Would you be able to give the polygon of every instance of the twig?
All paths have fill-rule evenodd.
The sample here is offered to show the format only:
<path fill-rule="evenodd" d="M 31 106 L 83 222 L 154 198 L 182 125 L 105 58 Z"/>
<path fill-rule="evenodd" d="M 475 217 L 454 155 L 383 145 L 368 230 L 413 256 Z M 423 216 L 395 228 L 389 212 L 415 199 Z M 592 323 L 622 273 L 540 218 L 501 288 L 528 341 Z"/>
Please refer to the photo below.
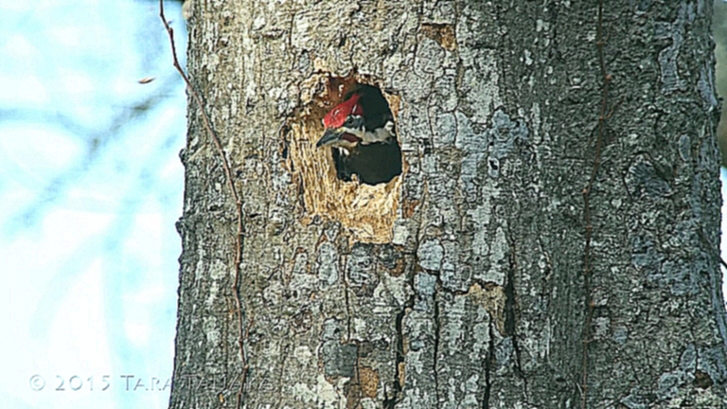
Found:
<path fill-rule="evenodd" d="M 240 385 L 237 395 L 236 407 L 240 409 L 248 370 L 248 365 L 244 349 L 244 342 L 249 335 L 250 326 L 253 322 L 252 317 L 246 329 L 243 324 L 242 307 L 239 292 L 241 274 L 240 267 L 242 254 L 243 236 L 243 217 L 242 202 L 239 194 L 234 185 L 231 168 L 220 141 L 212 126 L 209 118 L 204 109 L 205 105 L 181 66 L 178 59 L 175 45 L 173 28 L 169 25 L 164 13 L 163 0 L 159 0 L 160 17 L 169 36 L 174 66 L 186 84 L 187 88 L 198 106 L 206 130 L 214 144 L 222 162 L 229 189 L 235 202 L 237 223 L 236 240 L 236 247 L 234 261 L 235 267 L 233 284 L 231 289 L 236 306 L 236 312 L 238 320 L 238 344 L 242 369 L 240 376 Z"/>
<path fill-rule="evenodd" d="M 580 389 L 581 395 L 581 409 L 587 409 L 588 377 L 588 349 L 591 342 L 591 329 L 595 306 L 593 298 L 591 278 L 592 272 L 591 260 L 592 222 L 590 204 L 590 195 L 597 176 L 601 161 L 601 156 L 604 140 L 605 123 L 613 114 L 620 102 L 609 111 L 608 107 L 609 85 L 613 77 L 607 72 L 604 55 L 603 16 L 603 0 L 600 0 L 598 6 L 597 35 L 596 43 L 598 60 L 602 79 L 602 94 L 600 110 L 598 118 L 598 129 L 593 164 L 590 177 L 587 185 L 583 190 L 584 208 L 585 240 L 583 274 L 586 295 L 585 300 L 586 315 L 583 339 L 582 366 L 582 372 Z"/>

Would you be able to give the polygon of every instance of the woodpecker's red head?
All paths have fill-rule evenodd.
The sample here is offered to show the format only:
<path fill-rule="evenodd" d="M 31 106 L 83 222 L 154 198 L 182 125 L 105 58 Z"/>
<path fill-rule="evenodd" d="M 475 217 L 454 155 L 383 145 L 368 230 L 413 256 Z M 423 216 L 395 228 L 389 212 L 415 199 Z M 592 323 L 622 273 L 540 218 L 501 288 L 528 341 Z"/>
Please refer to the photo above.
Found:
<path fill-rule="evenodd" d="M 350 151 L 360 144 L 365 145 L 380 143 L 391 143 L 396 140 L 393 118 L 388 103 L 379 89 L 368 85 L 360 85 L 348 99 L 333 108 L 324 118 L 325 133 L 317 143 L 317 147 L 328 146 L 343 148 Z"/>
<path fill-rule="evenodd" d="M 343 126 L 348 116 L 352 115 L 363 116 L 363 109 L 359 101 L 362 95 L 354 93 L 349 99 L 339 104 L 324 117 L 323 121 L 325 128 L 338 128 Z"/>
<path fill-rule="evenodd" d="M 349 99 L 339 104 L 324 117 L 323 122 L 325 129 L 324 135 L 318 140 L 316 147 L 327 146 L 341 147 L 350 149 L 356 146 L 362 138 L 357 135 L 364 133 L 364 113 L 363 108 L 359 101 L 361 95 L 355 92 Z"/>

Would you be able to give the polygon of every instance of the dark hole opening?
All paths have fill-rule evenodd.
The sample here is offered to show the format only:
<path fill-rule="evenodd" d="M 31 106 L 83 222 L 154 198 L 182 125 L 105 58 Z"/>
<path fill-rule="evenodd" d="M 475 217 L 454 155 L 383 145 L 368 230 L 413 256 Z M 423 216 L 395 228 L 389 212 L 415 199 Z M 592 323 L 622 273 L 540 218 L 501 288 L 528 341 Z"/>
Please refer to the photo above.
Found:
<path fill-rule="evenodd" d="M 379 88 L 374 86 L 363 84 L 354 84 L 352 88 L 343 98 L 343 103 L 358 94 L 358 102 L 363 112 L 363 127 L 366 132 L 373 134 L 388 132 L 389 137 L 382 141 L 367 141 L 349 134 L 343 136 L 345 140 L 358 139 L 357 143 L 353 146 L 348 145 L 345 147 L 335 146 L 331 148 L 338 179 L 346 181 L 352 181 L 354 174 L 361 183 L 372 185 L 389 182 L 396 176 L 402 174 L 402 155 L 396 132 L 394 118 L 389 105 Z"/>

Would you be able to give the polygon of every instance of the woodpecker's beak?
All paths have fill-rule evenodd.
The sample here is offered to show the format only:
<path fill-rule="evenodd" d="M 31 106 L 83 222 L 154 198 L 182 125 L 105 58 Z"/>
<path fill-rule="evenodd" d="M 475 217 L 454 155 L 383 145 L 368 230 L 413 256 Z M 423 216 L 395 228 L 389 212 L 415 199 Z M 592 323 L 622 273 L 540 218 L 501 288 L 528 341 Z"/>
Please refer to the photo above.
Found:
<path fill-rule="evenodd" d="M 316 147 L 318 147 L 330 145 L 340 140 L 343 133 L 340 129 L 330 128 L 325 131 L 323 135 L 316 144 Z"/>

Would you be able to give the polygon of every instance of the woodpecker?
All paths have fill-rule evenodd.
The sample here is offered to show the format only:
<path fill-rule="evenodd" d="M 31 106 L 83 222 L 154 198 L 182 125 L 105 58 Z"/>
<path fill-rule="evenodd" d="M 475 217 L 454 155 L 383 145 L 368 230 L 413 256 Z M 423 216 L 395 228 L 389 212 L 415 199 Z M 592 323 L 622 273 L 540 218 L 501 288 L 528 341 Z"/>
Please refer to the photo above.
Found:
<path fill-rule="evenodd" d="M 353 175 L 356 175 L 359 181 L 366 184 L 375 185 L 381 183 L 387 183 L 402 172 L 402 159 L 400 147 L 395 143 L 373 143 L 368 145 L 360 144 L 349 152 L 342 149 L 333 149 L 332 154 L 337 173 L 338 178 L 345 181 L 351 181 Z"/>
<path fill-rule="evenodd" d="M 401 150 L 396 140 L 393 118 L 388 103 L 378 88 L 366 85 L 362 85 L 345 97 L 345 101 L 333 108 L 324 118 L 323 123 L 326 129 L 323 135 L 316 144 L 317 148 L 330 145 L 339 180 L 350 181 L 353 175 L 357 176 L 360 182 L 373 185 L 388 182 L 402 172 Z"/>
<path fill-rule="evenodd" d="M 362 85 L 347 96 L 346 100 L 335 107 L 324 117 L 323 122 L 326 129 L 323 135 L 317 142 L 316 147 L 327 146 L 342 148 L 349 152 L 358 145 L 367 145 L 375 143 L 394 143 L 396 139 L 394 132 L 394 125 L 393 118 L 387 102 L 377 87 Z"/>

